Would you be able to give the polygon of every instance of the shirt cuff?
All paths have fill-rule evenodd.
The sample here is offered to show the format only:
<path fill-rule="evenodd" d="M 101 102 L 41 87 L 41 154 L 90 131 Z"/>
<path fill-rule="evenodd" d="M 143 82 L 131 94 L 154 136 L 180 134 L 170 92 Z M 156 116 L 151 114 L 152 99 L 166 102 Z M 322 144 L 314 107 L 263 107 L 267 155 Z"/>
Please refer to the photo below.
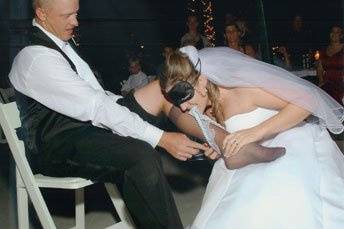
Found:
<path fill-rule="evenodd" d="M 154 149 L 157 146 L 162 136 L 163 132 L 164 131 L 152 125 L 147 125 L 147 127 L 144 133 L 145 138 L 146 136 L 146 140 Z"/>
<path fill-rule="evenodd" d="M 109 91 L 105 91 L 105 92 L 110 98 L 116 102 L 119 98 L 123 98 L 122 97 L 121 95 L 117 95 Z"/>

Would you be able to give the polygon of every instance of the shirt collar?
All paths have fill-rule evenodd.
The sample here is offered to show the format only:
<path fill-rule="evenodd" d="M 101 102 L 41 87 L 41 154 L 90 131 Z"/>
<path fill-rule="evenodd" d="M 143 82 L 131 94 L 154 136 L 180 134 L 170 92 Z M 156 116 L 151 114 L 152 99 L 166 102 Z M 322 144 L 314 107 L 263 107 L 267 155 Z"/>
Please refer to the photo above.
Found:
<path fill-rule="evenodd" d="M 53 34 L 44 29 L 39 23 L 37 23 L 35 19 L 33 19 L 32 24 L 32 25 L 37 27 L 42 30 L 45 34 L 57 44 L 59 48 L 64 49 L 65 47 L 68 43 L 69 42 L 66 42 L 57 37 Z"/>

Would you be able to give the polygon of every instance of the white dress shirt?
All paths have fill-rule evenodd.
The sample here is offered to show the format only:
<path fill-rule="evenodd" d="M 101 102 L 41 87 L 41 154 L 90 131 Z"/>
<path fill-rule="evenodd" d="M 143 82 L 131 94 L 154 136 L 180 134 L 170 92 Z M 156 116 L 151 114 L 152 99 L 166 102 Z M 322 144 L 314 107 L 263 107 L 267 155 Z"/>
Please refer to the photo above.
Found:
<path fill-rule="evenodd" d="M 149 83 L 149 79 L 147 75 L 141 71 L 136 74 L 133 74 L 128 77 L 128 80 L 126 80 L 121 89 L 122 92 L 126 92 L 126 93 L 132 90 L 133 89 L 138 89 L 148 84 Z"/>
<path fill-rule="evenodd" d="M 180 41 L 181 43 L 181 47 L 187 46 L 189 45 L 194 46 L 198 43 L 201 38 L 202 42 L 202 43 L 204 47 L 210 47 L 210 45 L 208 39 L 204 36 L 200 34 L 196 34 L 196 35 L 189 33 L 185 33 L 187 34 L 184 34 Z"/>
<path fill-rule="evenodd" d="M 9 76 L 11 82 L 16 90 L 37 101 L 49 108 L 55 111 L 78 120 L 85 121 L 91 121 L 94 126 L 110 129 L 115 133 L 124 136 L 130 136 L 147 142 L 154 147 L 157 145 L 162 135 L 163 131 L 142 120 L 137 114 L 130 112 L 127 108 L 116 103 L 116 100 L 121 97 L 104 90 L 96 79 L 88 64 L 72 49 L 68 43 L 61 40 L 52 34 L 45 30 L 37 23 L 33 19 L 33 25 L 38 27 L 58 45 L 72 61 L 76 67 L 78 74 L 74 72 L 67 60 L 57 51 L 43 46 L 28 46 L 21 50 L 15 58 Z"/>

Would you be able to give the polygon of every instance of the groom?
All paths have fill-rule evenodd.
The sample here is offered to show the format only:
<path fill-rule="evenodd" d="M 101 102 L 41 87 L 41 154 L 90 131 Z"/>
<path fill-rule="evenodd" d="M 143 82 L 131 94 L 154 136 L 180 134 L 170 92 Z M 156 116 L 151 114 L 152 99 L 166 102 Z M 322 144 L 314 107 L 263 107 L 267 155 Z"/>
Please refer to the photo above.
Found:
<path fill-rule="evenodd" d="M 165 132 L 145 122 L 138 116 L 116 103 L 118 96 L 104 90 L 97 81 L 89 66 L 75 51 L 68 42 L 73 36 L 73 29 L 78 26 L 77 15 L 79 8 L 79 0 L 33 0 L 33 6 L 35 13 L 33 32 L 31 36 L 31 45 L 21 50 L 14 60 L 9 77 L 17 93 L 17 101 L 22 121 L 22 131 L 26 148 L 30 155 L 37 163 L 37 172 L 52 176 L 76 176 L 88 179 L 114 182 L 119 177 L 123 177 L 123 197 L 133 217 L 138 228 L 167 228 L 174 229 L 183 228 L 169 187 L 163 173 L 159 156 L 153 148 L 157 145 L 164 148 L 173 156 L 178 159 L 184 159 L 189 158 L 200 150 L 207 150 L 204 146 L 190 140 L 183 134 Z"/>

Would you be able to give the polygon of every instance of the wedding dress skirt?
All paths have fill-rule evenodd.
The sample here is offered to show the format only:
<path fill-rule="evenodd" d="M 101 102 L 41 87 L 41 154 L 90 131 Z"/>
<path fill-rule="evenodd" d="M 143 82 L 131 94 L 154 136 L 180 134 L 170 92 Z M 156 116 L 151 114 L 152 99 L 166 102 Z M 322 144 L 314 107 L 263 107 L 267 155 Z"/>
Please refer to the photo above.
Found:
<path fill-rule="evenodd" d="M 296 127 L 279 134 L 263 143 L 266 146 L 282 146 L 286 148 L 286 155 L 270 163 L 253 164 L 237 170 L 227 170 L 222 159 L 215 163 L 203 201 L 201 208 L 190 229 L 277 229 L 344 229 L 344 158 L 339 149 L 326 130 L 321 130 L 317 124 L 302 123 Z M 251 112 L 233 116 L 225 122 L 227 131 L 232 132 L 252 127 L 275 115 L 276 111 L 260 108 Z"/>

